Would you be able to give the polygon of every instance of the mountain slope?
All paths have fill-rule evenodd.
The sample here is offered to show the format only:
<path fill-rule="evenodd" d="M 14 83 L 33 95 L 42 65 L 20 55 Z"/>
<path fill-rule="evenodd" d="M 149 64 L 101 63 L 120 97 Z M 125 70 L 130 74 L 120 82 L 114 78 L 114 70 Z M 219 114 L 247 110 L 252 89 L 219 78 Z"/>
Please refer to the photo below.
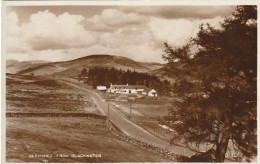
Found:
<path fill-rule="evenodd" d="M 174 83 L 175 80 L 174 79 L 170 72 L 168 72 L 168 70 L 163 67 L 161 67 L 161 68 L 153 70 L 147 73 L 154 75 L 156 75 L 158 77 L 162 80 L 167 80 L 172 83 Z"/>
<path fill-rule="evenodd" d="M 40 65 L 44 63 L 48 63 L 48 61 L 38 60 L 22 61 L 22 62 L 15 60 L 6 60 L 6 73 L 11 73 L 13 74 L 19 72 L 21 70 L 27 69 L 31 67 Z"/>
<path fill-rule="evenodd" d="M 70 77 L 72 76 L 76 76 L 80 73 L 83 68 L 100 67 L 106 67 L 111 68 L 113 67 L 117 69 L 127 70 L 128 69 L 132 71 L 143 72 L 149 72 L 160 68 L 163 67 L 163 64 L 156 63 L 152 63 L 138 62 L 128 58 L 119 56 L 105 55 L 92 55 L 84 57 L 73 60 L 61 62 L 54 62 L 46 63 L 39 65 L 35 65 L 31 67 L 22 70 L 16 73 L 26 75 L 30 74 L 39 75 L 52 75 L 50 74 L 57 75 Z"/>

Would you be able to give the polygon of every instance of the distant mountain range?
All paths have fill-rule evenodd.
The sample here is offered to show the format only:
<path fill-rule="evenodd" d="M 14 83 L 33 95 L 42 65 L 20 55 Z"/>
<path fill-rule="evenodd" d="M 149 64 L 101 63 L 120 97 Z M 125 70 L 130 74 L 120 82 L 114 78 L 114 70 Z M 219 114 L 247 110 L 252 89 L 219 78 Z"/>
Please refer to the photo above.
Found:
<path fill-rule="evenodd" d="M 128 58 L 119 56 L 107 55 L 92 55 L 84 57 L 73 60 L 60 62 L 50 62 L 38 60 L 20 62 L 15 60 L 6 60 L 6 73 L 18 74 L 25 75 L 31 75 L 29 74 L 38 75 L 51 75 L 71 77 L 79 75 L 83 68 L 87 69 L 93 67 L 104 67 L 111 68 L 113 67 L 117 69 L 127 70 L 128 69 L 132 71 L 141 72 L 146 72 L 150 74 L 156 74 L 159 78 L 164 79 L 168 79 L 164 74 L 164 64 L 156 63 L 142 62 L 138 62 Z"/>
<path fill-rule="evenodd" d="M 9 73 L 14 74 L 22 70 L 35 66 L 46 63 L 48 63 L 48 61 L 38 60 L 22 61 L 22 62 L 15 60 L 6 60 L 6 73 Z"/>

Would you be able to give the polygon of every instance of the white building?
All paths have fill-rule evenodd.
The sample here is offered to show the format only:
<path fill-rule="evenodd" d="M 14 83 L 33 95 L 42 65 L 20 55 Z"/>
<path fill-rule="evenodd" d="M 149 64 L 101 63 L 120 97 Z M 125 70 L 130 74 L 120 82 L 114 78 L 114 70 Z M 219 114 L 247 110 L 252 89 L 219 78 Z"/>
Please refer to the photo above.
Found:
<path fill-rule="evenodd" d="M 112 93 L 129 94 L 141 94 L 149 96 L 156 97 L 159 95 L 157 93 L 154 89 L 150 89 L 143 85 L 114 85 L 111 84 L 110 88 L 107 89 L 107 92 Z"/>
<path fill-rule="evenodd" d="M 106 86 L 97 86 L 97 88 L 96 89 L 100 91 L 106 91 L 107 90 Z"/>
<path fill-rule="evenodd" d="M 153 97 L 157 97 L 158 96 L 156 91 L 154 89 L 150 89 L 152 90 L 148 91 L 147 95 Z"/>

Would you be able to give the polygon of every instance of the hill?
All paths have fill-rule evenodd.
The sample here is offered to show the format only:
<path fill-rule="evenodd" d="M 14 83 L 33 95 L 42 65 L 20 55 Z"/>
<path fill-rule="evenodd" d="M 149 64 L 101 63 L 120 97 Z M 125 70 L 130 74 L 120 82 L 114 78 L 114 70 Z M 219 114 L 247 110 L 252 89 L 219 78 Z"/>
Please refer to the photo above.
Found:
<path fill-rule="evenodd" d="M 92 55 L 84 57 L 73 60 L 61 62 L 53 62 L 45 63 L 38 65 L 33 65 L 30 67 L 21 70 L 16 73 L 18 74 L 27 75 L 31 74 L 38 75 L 50 75 L 63 76 L 70 77 L 78 75 L 81 71 L 84 68 L 103 67 L 111 68 L 113 67 L 117 69 L 127 70 L 128 69 L 132 71 L 143 72 L 149 72 L 163 67 L 163 64 L 155 63 L 138 62 L 128 58 L 119 56 L 107 55 Z"/>
<path fill-rule="evenodd" d="M 153 70 L 149 72 L 148 73 L 152 75 L 155 75 L 161 79 L 159 80 L 167 80 L 172 83 L 174 83 L 175 79 L 174 81 L 173 75 L 164 67 L 161 67 L 161 68 Z"/>
<path fill-rule="evenodd" d="M 27 69 L 31 67 L 33 67 L 46 63 L 48 63 L 48 61 L 38 60 L 22 61 L 22 62 L 15 60 L 6 60 L 6 73 L 9 73 L 14 74 L 22 70 Z"/>

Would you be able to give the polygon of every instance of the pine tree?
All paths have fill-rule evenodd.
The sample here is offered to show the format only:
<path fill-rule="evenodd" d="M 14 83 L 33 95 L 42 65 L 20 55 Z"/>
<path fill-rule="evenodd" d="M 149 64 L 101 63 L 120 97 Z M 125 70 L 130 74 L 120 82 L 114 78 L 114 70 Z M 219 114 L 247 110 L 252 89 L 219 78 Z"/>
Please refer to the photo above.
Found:
<path fill-rule="evenodd" d="M 163 57 L 168 61 L 167 68 L 175 77 L 176 79 L 173 89 L 179 99 L 173 102 L 172 111 L 165 119 L 166 123 L 170 126 L 175 129 L 178 134 L 172 140 L 172 143 L 184 138 L 187 144 L 195 143 L 200 144 L 210 143 L 215 153 L 215 161 L 220 162 L 224 161 L 229 141 L 232 141 L 236 149 L 242 153 L 248 160 L 257 154 L 257 112 L 256 108 L 257 102 L 257 12 L 256 6 L 238 6 L 231 18 L 226 18 L 221 25 L 222 29 L 216 29 L 209 25 L 201 25 L 197 37 L 192 39 L 190 43 L 180 48 L 174 48 L 165 42 L 165 54 Z M 196 53 L 193 51 L 195 46 L 197 49 Z"/>
<path fill-rule="evenodd" d="M 84 77 L 87 76 L 88 73 L 86 69 L 87 68 L 83 68 L 81 72 L 80 76 Z"/>

